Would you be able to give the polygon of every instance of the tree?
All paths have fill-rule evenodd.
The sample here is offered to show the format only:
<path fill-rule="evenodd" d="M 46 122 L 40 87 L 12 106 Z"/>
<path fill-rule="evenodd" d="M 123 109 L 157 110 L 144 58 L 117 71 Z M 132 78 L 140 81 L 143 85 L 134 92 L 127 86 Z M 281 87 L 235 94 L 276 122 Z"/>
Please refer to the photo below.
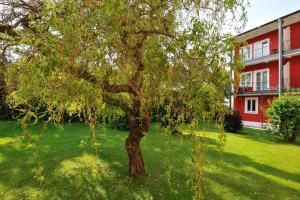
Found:
<path fill-rule="evenodd" d="M 269 123 L 270 123 L 272 132 L 279 135 L 283 137 L 285 143 L 295 143 L 297 134 L 299 134 L 300 128 L 300 96 L 297 94 L 290 94 L 288 93 L 272 101 L 267 111 L 268 119 Z"/>
<path fill-rule="evenodd" d="M 141 139 L 146 135 L 150 126 L 150 114 L 149 110 L 151 106 L 163 104 L 166 99 L 170 100 L 175 90 L 181 101 L 187 105 L 189 110 L 193 111 L 191 118 L 195 120 L 213 117 L 223 109 L 224 89 L 229 86 L 230 76 L 229 70 L 241 67 L 229 59 L 231 52 L 234 48 L 234 39 L 231 34 L 224 33 L 224 28 L 242 26 L 245 18 L 245 0 L 208 0 L 204 1 L 180 0 L 120 0 L 110 1 L 92 0 L 54 1 L 50 0 L 40 1 L 8 1 L 3 2 L 5 14 L 1 23 L 2 41 L 9 45 L 9 55 L 16 60 L 9 64 L 6 74 L 7 87 L 15 86 L 9 94 L 10 105 L 15 108 L 21 105 L 26 105 L 26 119 L 38 118 L 39 114 L 34 112 L 39 105 L 46 105 L 49 121 L 60 121 L 62 112 L 83 112 L 86 120 L 90 122 L 96 122 L 95 117 L 101 115 L 101 111 L 107 107 L 117 107 L 126 113 L 129 118 L 131 128 L 125 146 L 128 156 L 128 168 L 131 176 L 145 175 L 144 163 L 140 147 Z M 42 102 L 38 105 L 31 103 L 37 101 Z"/>

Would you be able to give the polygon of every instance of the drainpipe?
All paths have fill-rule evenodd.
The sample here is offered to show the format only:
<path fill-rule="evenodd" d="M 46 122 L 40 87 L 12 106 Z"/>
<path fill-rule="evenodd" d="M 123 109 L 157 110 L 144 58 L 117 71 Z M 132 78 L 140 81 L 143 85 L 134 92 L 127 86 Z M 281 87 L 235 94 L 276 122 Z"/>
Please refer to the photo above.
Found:
<path fill-rule="evenodd" d="M 229 96 L 229 107 L 231 111 L 232 109 L 232 85 L 230 82 L 229 93 L 230 93 Z"/>
<path fill-rule="evenodd" d="M 283 21 L 282 19 L 278 19 L 278 44 L 279 48 L 278 52 L 279 74 L 279 85 L 278 89 L 279 93 L 279 96 L 281 96 L 283 91 L 283 31 L 282 24 L 283 26 Z"/>
<path fill-rule="evenodd" d="M 232 103 L 232 97 L 233 87 L 233 83 L 234 79 L 232 73 L 233 75 L 233 72 L 231 68 L 230 71 L 230 78 L 231 82 L 230 80 L 229 93 L 229 106 L 230 110 L 234 110 L 231 108 L 233 108 Z M 232 51 L 230 57 L 232 63 L 233 55 L 233 54 Z"/>

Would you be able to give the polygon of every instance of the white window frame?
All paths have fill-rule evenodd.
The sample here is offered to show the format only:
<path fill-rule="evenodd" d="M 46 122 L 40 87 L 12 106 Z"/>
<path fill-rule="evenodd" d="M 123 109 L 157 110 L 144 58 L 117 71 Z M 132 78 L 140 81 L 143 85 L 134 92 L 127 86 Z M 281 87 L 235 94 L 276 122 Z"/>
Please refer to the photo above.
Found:
<path fill-rule="evenodd" d="M 249 45 L 247 45 L 240 48 L 240 55 L 242 56 L 242 60 L 247 61 L 252 59 L 253 57 L 253 45 L 251 44 Z M 248 53 L 247 52 L 245 58 L 244 56 L 243 51 L 248 48 L 249 46 L 250 48 L 250 57 L 248 57 Z"/>
<path fill-rule="evenodd" d="M 266 56 L 269 56 L 270 54 L 270 39 L 268 39 L 270 38 L 259 41 L 255 43 L 254 43 L 253 47 L 254 45 L 254 58 L 258 58 Z M 264 55 L 263 52 L 263 48 L 262 44 L 267 41 L 268 42 L 268 46 L 269 46 L 267 53 L 267 55 Z M 257 53 L 256 47 L 259 45 L 260 46 L 261 54 L 261 56 L 258 56 Z"/>
<path fill-rule="evenodd" d="M 252 75 L 252 71 L 248 72 L 244 72 L 240 74 L 240 82 L 239 86 L 242 87 L 252 87 L 253 84 L 251 83 L 253 82 Z M 243 81 L 242 78 L 243 75 L 248 75 L 246 74 L 250 74 L 250 85 L 244 86 L 242 84 Z"/>
<path fill-rule="evenodd" d="M 257 91 L 257 74 L 258 72 L 262 72 L 267 71 L 267 88 L 270 88 L 270 75 L 269 70 L 270 72 L 269 68 L 264 68 L 266 69 L 256 70 L 252 73 L 254 73 L 253 77 L 254 75 L 253 87 L 253 91 Z"/>
<path fill-rule="evenodd" d="M 245 100 L 245 113 L 248 114 L 258 114 L 258 97 L 246 97 Z M 251 108 L 252 106 L 252 101 L 255 100 L 255 109 L 256 107 L 255 111 L 248 111 L 248 101 L 251 100 Z"/>

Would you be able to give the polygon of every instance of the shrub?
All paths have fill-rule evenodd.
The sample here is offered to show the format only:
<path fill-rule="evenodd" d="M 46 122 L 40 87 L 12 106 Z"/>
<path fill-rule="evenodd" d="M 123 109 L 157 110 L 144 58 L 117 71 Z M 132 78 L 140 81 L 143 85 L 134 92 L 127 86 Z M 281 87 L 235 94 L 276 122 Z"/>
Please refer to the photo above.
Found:
<path fill-rule="evenodd" d="M 123 130 L 126 131 L 130 130 L 130 123 L 127 115 L 122 115 L 124 116 L 121 116 L 117 119 L 116 120 L 114 123 L 115 123 L 115 127 L 119 130 Z"/>
<path fill-rule="evenodd" d="M 222 125 L 225 131 L 228 132 L 236 133 L 241 131 L 242 127 L 243 127 L 240 113 L 238 111 L 234 111 L 225 115 L 223 120 Z"/>
<path fill-rule="evenodd" d="M 277 134 L 283 137 L 285 143 L 292 143 L 296 142 L 296 137 L 298 133 L 299 135 L 300 125 L 300 96 L 298 95 L 289 93 L 282 96 L 272 101 L 267 111 L 268 119 L 268 121 L 271 127 L 271 131 L 275 134 Z"/>

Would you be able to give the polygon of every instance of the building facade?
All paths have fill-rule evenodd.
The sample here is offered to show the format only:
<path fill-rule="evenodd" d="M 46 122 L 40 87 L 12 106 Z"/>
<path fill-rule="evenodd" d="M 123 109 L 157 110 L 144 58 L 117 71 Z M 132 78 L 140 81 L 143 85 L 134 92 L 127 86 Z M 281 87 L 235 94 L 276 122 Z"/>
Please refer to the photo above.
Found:
<path fill-rule="evenodd" d="M 237 78 L 237 74 L 234 75 L 235 85 L 235 91 L 231 107 L 240 112 L 244 125 L 254 127 L 264 127 L 267 123 L 266 111 L 271 100 L 278 97 L 283 93 L 300 88 L 300 10 L 280 18 L 256 28 L 241 34 L 237 36 L 240 44 L 235 51 L 242 56 L 245 67 Z"/>

